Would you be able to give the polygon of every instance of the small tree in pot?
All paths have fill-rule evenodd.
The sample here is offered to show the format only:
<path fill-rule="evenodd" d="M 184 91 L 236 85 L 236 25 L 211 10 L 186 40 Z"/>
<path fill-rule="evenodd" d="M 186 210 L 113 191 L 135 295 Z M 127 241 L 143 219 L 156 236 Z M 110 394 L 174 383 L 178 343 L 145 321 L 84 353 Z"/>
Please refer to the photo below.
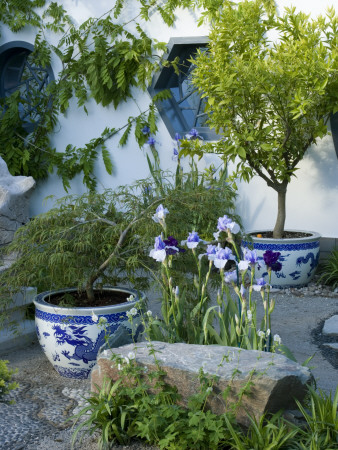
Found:
<path fill-rule="evenodd" d="M 153 264 L 148 255 L 157 226 L 151 218 L 154 210 L 162 202 L 175 212 L 176 222 L 169 223 L 177 239 L 183 239 L 189 231 L 195 227 L 199 227 L 205 235 L 211 235 L 212 222 L 217 220 L 218 211 L 229 213 L 239 222 L 238 216 L 233 216 L 235 193 L 229 186 L 224 185 L 223 179 L 214 180 L 212 174 L 208 177 L 194 169 L 190 172 L 180 174 L 180 184 L 170 172 L 156 171 L 156 177 L 137 181 L 132 186 L 122 186 L 114 190 L 107 190 L 102 193 L 91 192 L 80 196 L 68 196 L 59 200 L 51 210 L 38 216 L 17 231 L 14 239 L 3 252 L 17 255 L 14 263 L 4 272 L 0 273 L 0 294 L 5 295 L 8 290 L 12 292 L 20 291 L 23 286 L 35 286 L 39 292 L 72 287 L 82 294 L 81 306 L 87 307 L 92 306 L 94 299 L 94 286 L 99 287 L 105 285 L 131 284 L 143 290 L 149 286 L 149 275 L 152 270 L 142 274 L 141 268 Z M 208 207 L 208 216 L 204 213 Z"/>
<path fill-rule="evenodd" d="M 4 299 L 1 294 L 9 290 L 20 290 L 22 286 L 37 286 L 39 292 L 46 291 L 38 295 L 35 301 L 36 330 L 41 345 L 54 368 L 64 377 L 87 378 L 95 362 L 97 353 L 108 334 L 110 345 L 117 346 L 130 342 L 140 331 L 139 291 L 149 285 L 150 275 L 157 269 L 149 255 L 157 225 L 152 219 L 154 212 L 161 202 L 165 202 L 171 210 L 177 212 L 177 219 L 173 226 L 177 239 L 182 239 L 192 227 L 202 225 L 203 232 L 207 234 L 210 227 L 209 222 L 214 221 L 220 211 L 233 211 L 234 192 L 227 186 L 221 187 L 223 183 L 212 180 L 212 186 L 202 175 L 196 174 L 198 183 L 192 183 L 190 174 L 180 174 L 181 184 L 175 185 L 165 182 L 166 174 L 162 173 L 157 180 L 144 179 L 131 186 L 123 186 L 113 191 L 86 194 L 80 197 L 70 196 L 60 200 L 55 208 L 35 218 L 18 230 L 7 251 L 17 253 L 17 259 L 6 271 L 0 274 L 0 305 L 3 306 Z M 123 284 L 135 287 L 137 291 L 121 287 L 113 287 Z M 157 189 L 159 180 L 164 183 L 159 196 Z M 209 212 L 206 218 L 205 211 L 207 207 Z M 150 269 L 142 272 L 142 268 Z"/>
<path fill-rule="evenodd" d="M 237 176 L 247 182 L 255 175 L 259 176 L 278 194 L 278 214 L 273 233 L 274 238 L 283 238 L 286 213 L 285 205 L 287 188 L 309 146 L 328 133 L 327 124 L 331 114 L 337 110 L 338 100 L 338 62 L 337 55 L 338 19 L 333 9 L 328 9 L 327 16 L 312 20 L 303 13 L 296 13 L 294 8 L 287 9 L 284 17 L 278 17 L 273 9 L 266 7 L 270 3 L 262 0 L 236 2 L 226 1 L 212 23 L 209 44 L 209 52 L 200 52 L 194 61 L 193 83 L 207 99 L 206 109 L 209 113 L 209 126 L 222 136 L 218 142 L 203 144 L 199 141 L 182 142 L 183 154 L 197 154 L 201 156 L 205 152 L 219 153 L 225 161 L 237 162 L 237 170 L 232 176 L 233 181 Z"/>
<path fill-rule="evenodd" d="M 113 285 L 120 283 L 124 284 L 128 280 L 134 283 L 135 267 L 144 251 L 143 243 L 139 242 L 130 232 L 140 225 L 145 216 L 150 214 L 150 208 L 139 206 L 139 210 L 127 210 L 122 213 L 116 209 L 120 199 L 116 192 L 108 190 L 102 193 L 90 193 L 80 196 L 67 196 L 58 201 L 52 210 L 38 216 L 18 230 L 12 243 L 7 247 L 6 251 L 17 255 L 15 263 L 0 275 L 0 286 L 3 291 L 10 288 L 13 292 L 23 286 L 36 286 L 39 292 L 71 287 L 76 287 L 79 294 L 81 293 L 80 306 L 88 307 L 95 305 L 94 284 L 97 288 L 107 283 Z M 145 279 L 137 279 L 142 288 L 146 287 Z M 72 299 L 68 295 L 66 299 L 72 306 Z M 153 208 L 159 201 L 154 200 Z M 133 194 L 129 193 L 131 199 Z"/>

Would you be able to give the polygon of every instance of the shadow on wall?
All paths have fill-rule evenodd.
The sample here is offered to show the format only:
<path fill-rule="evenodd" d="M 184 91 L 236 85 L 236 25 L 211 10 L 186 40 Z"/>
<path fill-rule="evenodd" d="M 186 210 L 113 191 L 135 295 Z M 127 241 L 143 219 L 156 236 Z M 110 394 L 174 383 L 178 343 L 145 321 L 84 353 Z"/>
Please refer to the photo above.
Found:
<path fill-rule="evenodd" d="M 307 159 L 311 158 L 311 168 L 314 172 L 315 176 L 314 181 L 315 183 L 313 187 L 319 189 L 338 190 L 338 159 L 337 155 L 338 151 L 338 134 L 337 136 L 337 145 L 336 150 L 332 144 L 332 139 L 329 135 L 319 141 L 316 148 L 310 148 L 306 157 Z"/>
<path fill-rule="evenodd" d="M 276 208 L 277 202 L 277 193 L 267 186 L 265 182 L 258 177 L 255 177 L 248 183 L 239 184 L 238 188 L 238 197 L 236 202 L 237 206 L 237 212 L 242 219 L 244 230 L 247 232 L 258 229 L 271 229 L 274 225 L 275 216 L 277 212 Z"/>
<path fill-rule="evenodd" d="M 337 220 L 338 204 L 338 159 L 333 145 L 331 136 L 327 135 L 323 139 L 319 140 L 316 146 L 312 146 L 308 151 L 303 160 L 299 171 L 295 180 L 291 182 L 289 192 L 291 199 L 289 212 L 289 216 L 292 222 L 303 228 L 310 229 L 315 229 L 320 232 L 323 236 L 336 236 L 337 232 L 335 224 Z"/>
<path fill-rule="evenodd" d="M 338 159 L 331 139 L 329 135 L 318 141 L 317 145 L 309 149 L 300 165 L 300 170 L 296 173 L 297 177 L 292 179 L 287 191 L 287 212 L 286 227 L 290 229 L 308 228 L 306 223 L 313 224 L 310 228 L 321 227 L 319 216 L 329 215 L 333 221 L 337 213 L 338 189 Z M 242 218 L 245 230 L 266 229 L 273 228 L 277 212 L 277 194 L 258 177 L 254 177 L 249 184 L 239 183 L 239 194 L 237 202 L 237 212 Z M 316 213 L 316 220 L 313 215 L 314 209 Z M 333 233 L 323 230 L 322 233 Z M 315 221 L 319 221 L 319 226 Z"/>

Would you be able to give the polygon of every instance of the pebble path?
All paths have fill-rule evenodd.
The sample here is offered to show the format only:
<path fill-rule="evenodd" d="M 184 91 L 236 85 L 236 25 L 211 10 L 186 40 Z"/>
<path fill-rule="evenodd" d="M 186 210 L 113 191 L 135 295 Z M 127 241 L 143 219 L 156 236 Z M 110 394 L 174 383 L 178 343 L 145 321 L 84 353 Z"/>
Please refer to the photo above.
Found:
<path fill-rule="evenodd" d="M 8 403 L 0 402 L 0 449 L 7 450 L 19 450 L 23 449 L 36 450 L 41 439 L 41 436 L 54 434 L 58 431 L 69 429 L 73 422 L 65 422 L 80 409 L 84 402 L 84 397 L 89 394 L 87 389 L 70 389 L 66 387 L 56 386 L 49 384 L 41 386 L 34 383 L 21 382 L 20 377 L 16 377 L 20 382 L 19 388 L 11 392 L 6 398 Z"/>

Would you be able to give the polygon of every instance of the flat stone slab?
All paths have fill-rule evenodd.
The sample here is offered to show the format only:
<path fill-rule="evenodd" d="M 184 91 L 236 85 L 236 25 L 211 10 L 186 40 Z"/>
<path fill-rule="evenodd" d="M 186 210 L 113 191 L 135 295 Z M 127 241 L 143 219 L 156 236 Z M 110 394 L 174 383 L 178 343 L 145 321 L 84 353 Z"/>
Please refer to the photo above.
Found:
<path fill-rule="evenodd" d="M 151 346 L 155 349 L 156 357 L 162 368 L 167 374 L 165 380 L 169 385 L 175 385 L 182 396 L 182 404 L 186 405 L 188 398 L 199 390 L 198 374 L 202 366 L 205 374 L 217 376 L 212 393 L 209 397 L 207 407 L 217 414 L 221 414 L 230 409 L 232 405 L 238 403 L 238 399 L 245 386 L 251 386 L 248 393 L 243 395 L 240 406 L 236 410 L 236 417 L 238 422 L 246 425 L 250 423 L 246 412 L 258 419 L 266 412 L 275 412 L 281 409 L 291 409 L 295 407 L 294 397 L 302 401 L 306 392 L 306 384 L 311 383 L 312 377 L 309 369 L 301 366 L 282 355 L 264 352 L 243 350 L 238 348 L 214 345 L 207 346 L 199 345 L 190 345 L 181 343 L 171 344 L 160 342 L 152 342 Z M 119 372 L 117 368 L 112 362 L 111 358 L 114 353 L 124 358 L 134 351 L 137 364 L 148 367 L 149 371 L 156 368 L 153 355 L 149 355 L 149 344 L 144 342 L 103 351 L 99 356 L 97 364 L 92 372 L 91 379 L 92 390 L 97 391 L 96 386 L 102 387 L 105 378 L 115 380 L 119 379 Z M 224 399 L 222 393 L 228 390 L 228 396 Z"/>
<path fill-rule="evenodd" d="M 322 332 L 325 335 L 338 335 L 338 315 L 335 315 L 325 321 Z"/>
<path fill-rule="evenodd" d="M 324 343 L 323 345 L 330 348 L 334 350 L 337 350 L 338 352 L 338 343 Z"/>

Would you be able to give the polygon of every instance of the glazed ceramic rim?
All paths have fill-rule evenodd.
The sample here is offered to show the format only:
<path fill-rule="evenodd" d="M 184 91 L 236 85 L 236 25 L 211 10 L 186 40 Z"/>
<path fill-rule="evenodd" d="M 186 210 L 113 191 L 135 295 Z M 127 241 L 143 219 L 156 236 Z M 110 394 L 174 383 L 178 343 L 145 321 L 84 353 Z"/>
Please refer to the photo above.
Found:
<path fill-rule="evenodd" d="M 271 232 L 271 229 L 260 229 L 258 230 L 253 230 L 246 233 L 247 237 L 249 235 L 253 242 L 257 242 L 262 241 L 266 242 L 268 241 L 272 241 L 277 244 L 284 244 L 300 242 L 309 242 L 318 240 L 322 237 L 318 232 L 308 231 L 309 230 L 291 229 L 286 229 L 285 232 L 289 232 L 304 233 L 312 235 L 305 237 L 285 238 L 281 238 L 277 239 L 268 237 L 269 238 L 263 237 L 259 237 L 252 235 L 255 234 L 267 232 Z M 244 238 L 243 237 L 242 241 L 246 242 L 249 240 Z"/>
<path fill-rule="evenodd" d="M 145 294 L 134 289 L 116 286 L 103 286 L 102 289 L 109 291 L 121 291 L 135 296 L 136 300 L 129 302 L 125 302 L 114 305 L 97 306 L 87 307 L 77 306 L 79 307 L 59 307 L 59 306 L 45 301 L 44 298 L 58 293 L 73 292 L 79 290 L 76 288 L 66 288 L 57 290 L 47 291 L 38 294 L 33 302 L 37 308 L 50 311 L 51 309 L 61 315 L 90 315 L 94 312 L 101 315 L 106 314 L 106 310 L 110 313 L 115 312 L 113 311 L 120 312 L 122 310 L 130 309 L 136 306 L 138 302 L 142 302 L 146 299 Z"/>

